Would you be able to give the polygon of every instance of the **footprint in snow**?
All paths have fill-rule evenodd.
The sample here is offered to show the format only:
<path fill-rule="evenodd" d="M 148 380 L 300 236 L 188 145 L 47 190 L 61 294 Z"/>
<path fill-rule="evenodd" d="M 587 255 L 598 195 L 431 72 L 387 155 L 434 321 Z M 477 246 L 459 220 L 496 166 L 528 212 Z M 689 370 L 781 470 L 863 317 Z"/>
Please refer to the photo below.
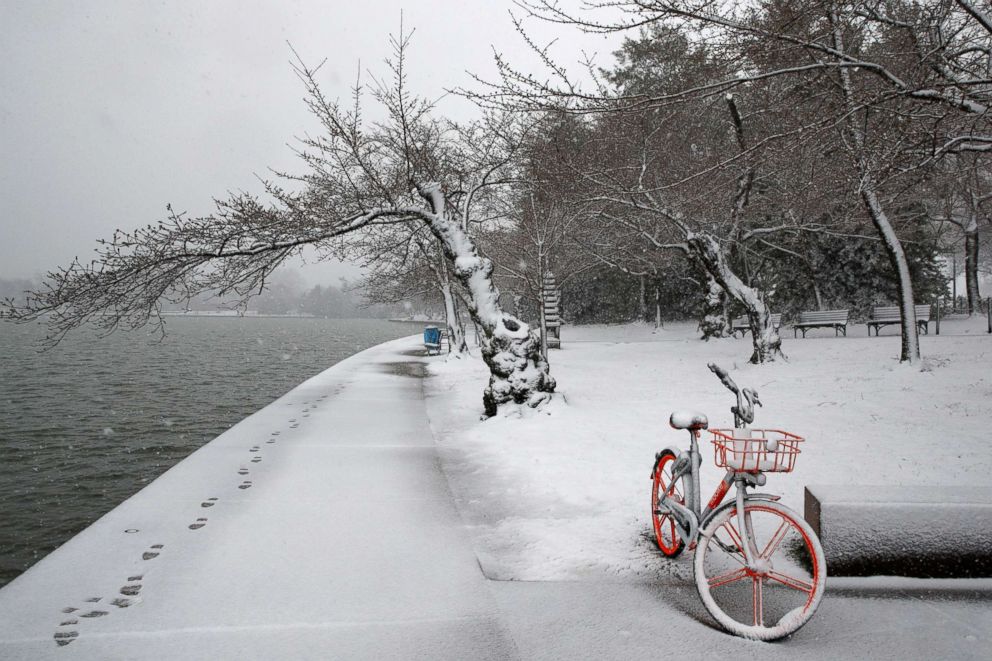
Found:
<path fill-rule="evenodd" d="M 246 489 L 251 488 L 252 484 L 253 483 L 249 480 L 245 480 L 238 488 L 243 490 Z"/>
<path fill-rule="evenodd" d="M 68 645 L 79 636 L 79 631 L 71 630 L 69 631 L 59 631 L 55 632 L 54 637 L 55 642 L 61 647 Z"/>
<path fill-rule="evenodd" d="M 262 461 L 261 457 L 256 457 L 251 460 L 252 463 L 258 463 Z"/>
<path fill-rule="evenodd" d="M 69 617 L 61 617 L 57 628 L 53 635 L 54 642 L 60 647 L 68 645 L 78 638 L 80 634 L 76 627 L 80 625 L 80 618 L 92 619 L 104 617 L 109 614 L 109 610 L 83 605 L 82 607 L 68 606 L 63 608 L 61 612 Z M 119 608 L 126 608 L 141 600 L 136 597 L 142 588 L 143 574 L 128 576 L 126 584 L 119 588 L 119 592 L 124 597 L 117 597 L 108 601 L 109 605 Z M 161 543 L 152 546 L 145 553 L 143 557 L 147 560 L 157 556 L 164 547 Z M 83 600 L 82 604 L 97 604 L 103 601 L 103 597 L 91 597 Z"/>
<path fill-rule="evenodd" d="M 155 558 L 159 556 L 163 545 L 159 544 L 150 546 L 149 550 L 144 552 L 142 556 L 143 560 L 150 560 Z"/>
<path fill-rule="evenodd" d="M 95 618 L 104 616 L 108 614 L 108 611 L 98 610 L 94 610 L 86 613 L 80 614 L 80 617 L 87 618 Z"/>
<path fill-rule="evenodd" d="M 243 468 L 241 468 L 238 472 L 239 475 L 245 475 L 249 474 L 249 471 L 247 469 Z"/>
<path fill-rule="evenodd" d="M 212 497 L 201 503 L 201 507 L 206 508 L 211 507 L 215 505 L 218 498 Z"/>
<path fill-rule="evenodd" d="M 189 525 L 188 528 L 192 530 L 196 530 L 202 528 L 206 525 L 207 519 L 205 518 L 198 518 L 195 523 Z"/>

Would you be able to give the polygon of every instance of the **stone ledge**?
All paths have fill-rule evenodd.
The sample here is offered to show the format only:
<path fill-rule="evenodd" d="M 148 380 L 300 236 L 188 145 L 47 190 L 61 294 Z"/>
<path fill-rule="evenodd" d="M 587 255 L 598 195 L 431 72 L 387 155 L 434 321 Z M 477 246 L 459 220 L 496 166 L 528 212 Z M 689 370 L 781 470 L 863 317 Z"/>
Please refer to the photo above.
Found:
<path fill-rule="evenodd" d="M 850 576 L 891 575 L 936 578 L 992 577 L 992 487 L 934 486 L 811 485 L 805 488 L 805 517 L 820 538 L 826 557 L 829 574 Z"/>

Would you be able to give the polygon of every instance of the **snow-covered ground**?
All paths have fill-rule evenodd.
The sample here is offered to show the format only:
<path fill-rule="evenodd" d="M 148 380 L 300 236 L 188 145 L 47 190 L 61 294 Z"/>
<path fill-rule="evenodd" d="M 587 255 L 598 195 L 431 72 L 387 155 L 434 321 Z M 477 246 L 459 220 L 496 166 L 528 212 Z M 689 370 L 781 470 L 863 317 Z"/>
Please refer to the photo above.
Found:
<path fill-rule="evenodd" d="M 684 658 L 849 659 L 990 659 L 992 622 L 989 581 L 857 582 L 833 581 L 816 617 L 794 637 L 773 646 L 724 634 L 703 610 L 683 561 L 669 562 L 653 552 L 647 537 L 649 475 L 654 450 L 682 439 L 666 427 L 667 410 L 700 406 L 716 421 L 728 416 L 729 396 L 702 363 L 719 359 L 741 383 L 758 388 L 767 403 L 757 419 L 806 433 L 811 438 L 797 474 L 771 482 L 795 505 L 803 482 L 851 477 L 984 484 L 990 459 L 981 434 L 989 413 L 988 336 L 925 338 L 932 368 L 926 373 L 897 366 L 894 338 L 813 339 L 787 343 L 792 363 L 758 368 L 742 365 L 747 342 L 697 343 L 686 326 L 653 335 L 645 328 L 581 329 L 588 339 L 626 337 L 628 343 L 577 341 L 578 328 L 552 356 L 563 394 L 545 411 L 481 422 L 482 361 L 425 358 L 418 336 L 383 344 L 335 365 L 225 432 L 0 590 L 0 659 L 376 659 L 645 659 L 674 649 Z M 420 379 L 426 361 L 435 376 Z"/>
<path fill-rule="evenodd" d="M 550 360 L 560 395 L 542 412 L 515 412 L 482 422 L 479 417 L 486 370 L 481 360 L 431 359 L 426 387 L 428 411 L 455 497 L 471 529 L 481 564 L 489 578 L 512 580 L 655 580 L 670 575 L 680 580 L 691 576 L 691 560 L 664 561 L 653 547 L 649 513 L 650 473 L 655 452 L 667 446 L 686 447 L 685 433 L 669 428 L 668 416 L 674 410 L 698 410 L 708 415 L 711 427 L 732 427 L 732 395 L 705 366 L 712 361 L 727 369 L 739 386 L 757 389 L 763 403 L 752 426 L 789 430 L 807 438 L 793 474 L 771 475 L 763 491 L 781 494 L 785 503 L 802 512 L 804 484 L 947 485 L 989 486 L 992 472 L 989 425 L 992 415 L 992 336 L 986 333 L 985 318 L 943 322 L 940 335 L 922 336 L 923 366 L 911 367 L 898 363 L 899 339 L 893 326 L 869 339 L 863 325 L 851 325 L 848 337 L 835 338 L 832 329 L 812 331 L 807 339 L 792 339 L 787 328 L 782 330 L 788 360 L 762 366 L 749 365 L 750 340 L 698 341 L 692 324 L 674 324 L 657 331 L 649 325 L 565 327 L 562 351 L 551 351 Z M 711 446 L 704 436 L 703 499 L 708 499 L 723 471 L 713 467 Z"/>

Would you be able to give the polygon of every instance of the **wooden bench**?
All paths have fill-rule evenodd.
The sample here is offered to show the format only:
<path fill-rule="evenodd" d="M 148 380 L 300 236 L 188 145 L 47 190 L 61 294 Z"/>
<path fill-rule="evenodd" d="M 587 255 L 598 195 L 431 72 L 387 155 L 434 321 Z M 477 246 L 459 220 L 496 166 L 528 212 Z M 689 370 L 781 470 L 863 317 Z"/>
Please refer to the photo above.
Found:
<path fill-rule="evenodd" d="M 793 324 L 794 338 L 797 334 L 797 331 L 802 331 L 804 339 L 809 329 L 821 327 L 834 328 L 836 337 L 842 333 L 845 337 L 848 320 L 848 310 L 844 309 L 842 310 L 816 311 L 807 311 L 801 312 L 798 322 Z"/>
<path fill-rule="evenodd" d="M 881 326 L 899 324 L 901 323 L 901 312 L 899 306 L 882 306 L 873 308 L 871 317 L 867 322 L 869 337 L 873 326 L 877 337 Z M 931 314 L 931 306 L 928 304 L 914 305 L 917 321 L 918 329 L 928 335 L 928 324 Z"/>
<path fill-rule="evenodd" d="M 732 323 L 732 334 L 735 338 L 737 334 L 740 331 L 742 339 L 750 329 L 749 320 L 747 316 L 740 316 L 742 317 L 735 318 Z M 781 318 L 783 316 L 779 313 L 772 313 L 770 316 L 770 320 L 773 327 L 777 332 L 781 326 Z"/>
<path fill-rule="evenodd" d="M 826 557 L 828 574 L 853 576 L 882 574 L 924 577 L 992 577 L 992 488 L 979 486 L 807 485 L 805 491 L 805 518 L 819 538 Z"/>

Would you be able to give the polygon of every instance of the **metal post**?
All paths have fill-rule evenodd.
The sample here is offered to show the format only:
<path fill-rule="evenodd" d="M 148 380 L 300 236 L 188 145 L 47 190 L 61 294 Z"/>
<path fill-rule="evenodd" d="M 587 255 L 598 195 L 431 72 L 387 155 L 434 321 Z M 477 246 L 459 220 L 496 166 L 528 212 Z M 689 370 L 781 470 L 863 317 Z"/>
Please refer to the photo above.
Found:
<path fill-rule="evenodd" d="M 936 328 L 935 332 L 937 336 L 940 334 L 941 309 L 941 301 L 939 297 L 936 300 Z"/>
<path fill-rule="evenodd" d="M 992 296 L 987 299 L 987 313 L 988 333 L 992 333 Z"/>

